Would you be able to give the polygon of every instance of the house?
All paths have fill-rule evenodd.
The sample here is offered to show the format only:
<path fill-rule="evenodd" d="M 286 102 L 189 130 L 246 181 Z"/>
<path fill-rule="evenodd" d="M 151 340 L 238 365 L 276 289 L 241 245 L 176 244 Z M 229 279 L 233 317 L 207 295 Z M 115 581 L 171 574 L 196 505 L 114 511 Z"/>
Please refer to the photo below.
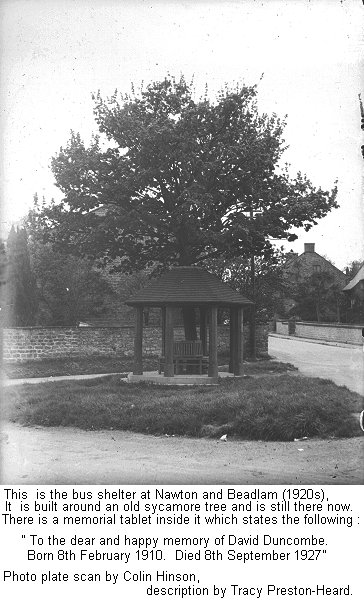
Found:
<path fill-rule="evenodd" d="M 283 268 L 285 275 L 294 283 L 300 284 L 314 274 L 324 273 L 323 272 L 331 274 L 338 285 L 344 287 L 346 283 L 346 275 L 341 271 L 328 260 L 316 252 L 314 243 L 304 243 L 304 252 L 300 255 L 293 253 L 289 253 L 287 261 Z"/>
<path fill-rule="evenodd" d="M 320 320 L 322 317 L 327 320 L 339 320 L 339 298 L 328 298 L 328 291 L 334 286 L 338 290 L 342 290 L 346 283 L 346 275 L 327 259 L 316 252 L 314 243 L 304 243 L 304 253 L 299 255 L 292 252 L 287 255 L 287 260 L 283 268 L 283 275 L 287 282 L 289 291 L 283 299 L 284 317 L 295 315 L 306 320 Z M 317 297 L 309 299 L 308 304 L 306 299 L 306 307 L 302 308 L 301 295 L 297 297 L 298 290 L 302 289 L 302 285 L 315 275 L 323 275 L 321 291 L 317 289 Z M 321 278 L 317 277 L 316 282 Z"/>

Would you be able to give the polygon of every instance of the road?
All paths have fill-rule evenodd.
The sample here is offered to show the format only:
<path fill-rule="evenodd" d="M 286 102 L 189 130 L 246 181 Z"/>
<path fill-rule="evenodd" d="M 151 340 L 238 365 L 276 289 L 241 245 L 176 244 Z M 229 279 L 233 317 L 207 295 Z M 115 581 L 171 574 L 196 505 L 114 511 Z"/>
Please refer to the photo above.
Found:
<path fill-rule="evenodd" d="M 299 442 L 274 442 L 229 440 L 225 442 L 202 438 L 196 439 L 179 437 L 151 436 L 121 431 L 85 431 L 72 428 L 52 427 L 24 427 L 8 422 L 3 424 L 0 436 L 2 461 L 0 484 L 49 484 L 114 484 L 251 484 L 344 484 L 348 485 L 363 484 L 364 474 L 362 458 L 364 451 L 364 436 L 347 439 L 306 440 Z"/>
<path fill-rule="evenodd" d="M 270 335 L 268 348 L 270 356 L 282 361 L 293 363 L 304 375 L 329 379 L 340 385 L 345 385 L 351 390 L 364 395 L 364 355 L 363 348 L 351 346 L 346 347 L 330 345 L 326 345 L 292 338 L 289 339 Z"/>

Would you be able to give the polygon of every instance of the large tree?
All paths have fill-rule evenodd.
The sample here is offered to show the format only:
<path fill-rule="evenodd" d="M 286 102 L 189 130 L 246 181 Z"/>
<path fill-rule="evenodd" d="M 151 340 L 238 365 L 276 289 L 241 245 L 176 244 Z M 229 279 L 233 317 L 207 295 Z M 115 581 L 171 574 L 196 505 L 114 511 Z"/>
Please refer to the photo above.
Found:
<path fill-rule="evenodd" d="M 207 97 L 195 99 L 193 88 L 182 77 L 178 82 L 168 76 L 164 81 L 152 83 L 138 93 L 115 95 L 104 101 L 99 94 L 95 96 L 95 116 L 101 133 L 107 138 L 106 143 L 96 136 L 87 148 L 78 134 L 73 133 L 67 145 L 53 158 L 52 167 L 57 185 L 64 194 L 64 201 L 47 209 L 44 214 L 54 239 L 65 241 L 85 254 L 121 258 L 121 269 L 133 271 L 154 263 L 184 265 L 197 264 L 212 256 L 232 257 L 258 255 L 271 250 L 270 238 L 295 239 L 292 227 L 302 227 L 307 231 L 336 205 L 336 188 L 328 192 L 316 187 L 301 173 L 291 179 L 286 168 L 278 167 L 285 148 L 283 134 L 285 123 L 275 115 L 259 114 L 256 101 L 257 88 L 243 85 L 233 90 L 225 87 L 214 102 Z M 108 208 L 103 219 L 89 211 L 101 205 Z"/>
<path fill-rule="evenodd" d="M 150 265 L 159 266 L 201 264 L 213 257 L 228 259 L 251 256 L 267 256 L 272 253 L 271 239 L 294 240 L 297 236 L 291 228 L 302 228 L 306 231 L 336 206 L 336 188 L 326 191 L 315 187 L 306 176 L 300 173 L 291 179 L 287 167 L 280 167 L 285 146 L 283 136 L 285 121 L 274 115 L 260 114 L 257 105 L 257 87 L 241 85 L 233 89 L 226 86 L 213 101 L 208 95 L 197 99 L 192 84 L 169 76 L 130 94 L 116 94 L 105 100 L 100 94 L 94 95 L 95 115 L 101 137 L 95 136 L 87 148 L 79 134 L 73 133 L 68 143 L 52 160 L 52 168 L 57 185 L 65 195 L 62 202 L 43 209 L 41 217 L 49 239 L 76 252 L 93 257 L 113 259 L 119 257 L 119 269 L 126 272 L 138 271 Z M 106 209 L 102 219 L 92 211 L 101 205 Z"/>

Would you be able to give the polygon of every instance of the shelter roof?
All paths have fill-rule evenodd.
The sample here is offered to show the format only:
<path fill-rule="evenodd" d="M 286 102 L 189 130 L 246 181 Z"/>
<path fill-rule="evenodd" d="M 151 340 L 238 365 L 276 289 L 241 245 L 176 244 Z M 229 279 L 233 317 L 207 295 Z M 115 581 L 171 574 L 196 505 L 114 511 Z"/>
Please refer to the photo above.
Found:
<path fill-rule="evenodd" d="M 186 305 L 193 306 L 210 305 L 229 306 L 233 305 L 237 306 L 252 305 L 253 303 L 221 281 L 218 277 L 199 267 L 187 266 L 185 267 L 175 267 L 163 274 L 161 277 L 151 280 L 150 284 L 143 288 L 126 301 L 126 304 L 133 306 L 139 305 L 160 306 L 172 305 L 177 306 Z"/>

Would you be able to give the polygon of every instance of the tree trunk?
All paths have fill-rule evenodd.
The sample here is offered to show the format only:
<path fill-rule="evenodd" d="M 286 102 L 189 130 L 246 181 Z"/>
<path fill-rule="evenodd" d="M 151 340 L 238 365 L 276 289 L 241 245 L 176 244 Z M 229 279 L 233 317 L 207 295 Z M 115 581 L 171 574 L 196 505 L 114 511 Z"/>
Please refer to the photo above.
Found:
<path fill-rule="evenodd" d="M 187 307 L 182 309 L 183 321 L 184 325 L 185 337 L 186 340 L 197 340 L 197 333 L 196 318 L 195 309 Z"/>
<path fill-rule="evenodd" d="M 337 321 L 339 324 L 341 320 L 340 307 L 339 301 L 337 298 L 336 302 L 337 316 Z"/>
<path fill-rule="evenodd" d="M 320 305 L 318 301 L 316 304 L 316 308 L 317 322 L 319 323 L 321 322 Z"/>

